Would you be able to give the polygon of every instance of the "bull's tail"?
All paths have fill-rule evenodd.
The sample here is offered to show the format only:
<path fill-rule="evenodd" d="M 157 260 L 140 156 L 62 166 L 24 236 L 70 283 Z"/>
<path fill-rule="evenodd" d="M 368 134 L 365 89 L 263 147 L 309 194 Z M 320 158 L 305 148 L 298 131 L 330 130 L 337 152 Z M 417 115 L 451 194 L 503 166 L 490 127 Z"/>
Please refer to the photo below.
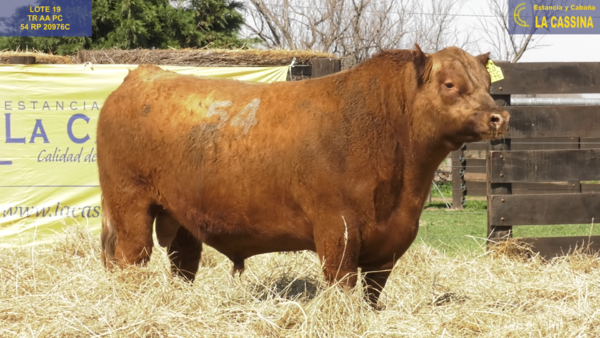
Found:
<path fill-rule="evenodd" d="M 103 213 L 102 220 L 101 242 L 102 252 L 101 256 L 103 265 L 107 268 L 111 268 L 115 262 L 115 251 L 117 238 L 115 230 L 112 224 L 111 217 L 111 213 L 103 197 L 101 200 Z"/>

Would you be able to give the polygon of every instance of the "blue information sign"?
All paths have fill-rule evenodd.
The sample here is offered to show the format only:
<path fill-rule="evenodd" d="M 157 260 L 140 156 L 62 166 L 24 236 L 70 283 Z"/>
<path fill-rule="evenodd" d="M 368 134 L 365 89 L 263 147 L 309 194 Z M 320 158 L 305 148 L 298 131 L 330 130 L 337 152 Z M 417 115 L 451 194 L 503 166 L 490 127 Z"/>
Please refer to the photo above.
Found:
<path fill-rule="evenodd" d="M 600 34 L 600 0 L 509 0 L 508 15 L 509 34 Z"/>
<path fill-rule="evenodd" d="M 0 0 L 0 36 L 45 37 L 62 37 L 91 36 L 92 32 L 92 0 Z"/>

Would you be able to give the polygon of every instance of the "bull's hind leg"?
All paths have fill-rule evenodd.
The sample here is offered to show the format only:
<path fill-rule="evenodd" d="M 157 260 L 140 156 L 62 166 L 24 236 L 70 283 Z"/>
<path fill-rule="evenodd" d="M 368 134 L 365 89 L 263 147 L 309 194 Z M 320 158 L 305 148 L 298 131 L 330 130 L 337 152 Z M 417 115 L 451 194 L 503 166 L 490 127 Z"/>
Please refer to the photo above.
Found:
<path fill-rule="evenodd" d="M 159 212 L 156 218 L 156 230 L 158 241 L 161 246 L 166 246 L 171 264 L 171 269 L 173 273 L 193 282 L 198 269 L 200 258 L 201 260 L 202 243 L 167 212 L 163 210 Z"/>
<path fill-rule="evenodd" d="M 144 264 L 149 260 L 152 250 L 152 222 L 154 217 L 151 213 L 151 201 L 142 193 L 134 193 L 125 189 L 113 192 L 103 189 L 103 216 L 101 240 L 102 244 L 102 256 L 104 265 L 110 267 L 111 263 L 115 263 L 123 268 L 132 264 Z"/>

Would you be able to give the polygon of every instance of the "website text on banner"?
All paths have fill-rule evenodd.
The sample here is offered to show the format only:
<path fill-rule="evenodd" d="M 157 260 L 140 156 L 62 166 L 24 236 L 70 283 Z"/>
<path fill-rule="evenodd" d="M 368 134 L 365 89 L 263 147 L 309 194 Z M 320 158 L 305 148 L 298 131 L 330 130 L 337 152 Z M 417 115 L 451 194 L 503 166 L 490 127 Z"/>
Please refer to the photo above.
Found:
<path fill-rule="evenodd" d="M 98 231 L 101 223 L 100 191 L 97 171 L 95 137 L 97 120 L 105 98 L 121 84 L 129 69 L 135 69 L 137 65 L 95 65 L 91 68 L 78 65 L 0 65 L 0 107 L 3 111 L 0 122 L 0 246 L 26 245 L 35 242 L 43 242 L 47 234 L 63 231 L 65 225 L 74 224 L 87 225 Z M 177 73 L 257 82 L 270 82 L 285 81 L 290 67 L 213 67 L 209 68 L 162 66 Z"/>
<path fill-rule="evenodd" d="M 509 34 L 600 34 L 600 0 L 509 0 L 508 12 Z"/>

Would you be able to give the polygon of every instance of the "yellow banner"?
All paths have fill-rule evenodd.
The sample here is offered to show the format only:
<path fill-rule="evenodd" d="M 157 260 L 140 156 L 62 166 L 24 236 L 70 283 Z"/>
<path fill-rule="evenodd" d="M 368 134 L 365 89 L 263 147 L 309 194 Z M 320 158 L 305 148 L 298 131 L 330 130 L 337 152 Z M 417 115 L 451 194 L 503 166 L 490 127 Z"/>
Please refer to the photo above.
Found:
<path fill-rule="evenodd" d="M 48 234 L 62 232 L 65 225 L 78 224 L 99 232 L 101 224 L 100 192 L 96 159 L 96 125 L 100 110 L 107 96 L 121 84 L 129 69 L 135 69 L 137 65 L 0 65 L 0 107 L 3 111 L 0 121 L 0 155 L 0 246 L 18 246 L 43 243 L 49 240 Z M 289 67 L 194 67 L 160 66 L 166 69 L 182 74 L 235 79 L 245 81 L 268 82 L 285 81 Z"/>

